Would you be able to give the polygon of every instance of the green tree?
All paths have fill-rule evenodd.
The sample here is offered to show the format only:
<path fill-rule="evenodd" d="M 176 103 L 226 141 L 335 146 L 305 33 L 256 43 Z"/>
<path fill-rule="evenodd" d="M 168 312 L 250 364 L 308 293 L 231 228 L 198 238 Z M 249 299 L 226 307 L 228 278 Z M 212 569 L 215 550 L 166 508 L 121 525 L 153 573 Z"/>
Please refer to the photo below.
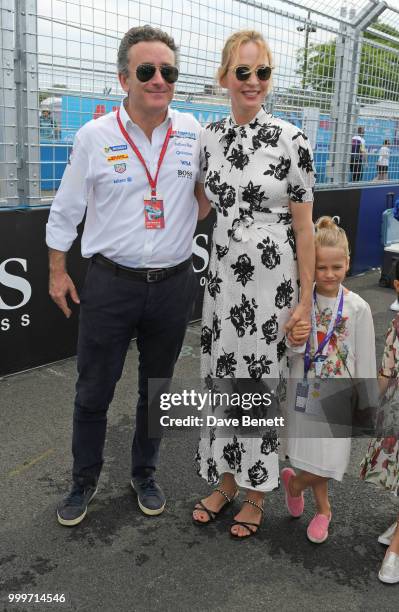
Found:
<path fill-rule="evenodd" d="M 361 49 L 359 79 L 357 95 L 363 97 L 375 99 L 384 99 L 394 101 L 399 101 L 399 31 L 377 20 L 372 26 L 373 30 L 378 30 L 387 34 L 396 39 L 391 41 L 380 38 L 377 33 L 366 31 Z M 333 93 L 334 82 L 336 41 L 332 39 L 330 42 L 319 44 L 310 44 L 308 49 L 299 49 L 297 56 L 297 74 L 301 75 L 306 87 L 318 92 Z M 367 41 L 381 43 L 387 48 L 378 50 Z"/>

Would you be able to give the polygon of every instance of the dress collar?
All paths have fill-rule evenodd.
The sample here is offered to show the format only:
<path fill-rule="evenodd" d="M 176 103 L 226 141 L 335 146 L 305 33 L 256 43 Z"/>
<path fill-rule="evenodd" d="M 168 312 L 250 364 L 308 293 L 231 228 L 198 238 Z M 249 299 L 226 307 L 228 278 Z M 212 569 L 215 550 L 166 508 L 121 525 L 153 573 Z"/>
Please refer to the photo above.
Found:
<path fill-rule="evenodd" d="M 236 136 L 240 131 L 242 129 L 248 127 L 252 129 L 256 129 L 259 125 L 266 122 L 272 115 L 266 111 L 263 104 L 260 109 L 253 119 L 247 123 L 241 125 L 237 124 L 234 117 L 232 113 L 225 119 L 224 124 L 221 135 L 219 141 L 227 137 L 228 134 Z"/>

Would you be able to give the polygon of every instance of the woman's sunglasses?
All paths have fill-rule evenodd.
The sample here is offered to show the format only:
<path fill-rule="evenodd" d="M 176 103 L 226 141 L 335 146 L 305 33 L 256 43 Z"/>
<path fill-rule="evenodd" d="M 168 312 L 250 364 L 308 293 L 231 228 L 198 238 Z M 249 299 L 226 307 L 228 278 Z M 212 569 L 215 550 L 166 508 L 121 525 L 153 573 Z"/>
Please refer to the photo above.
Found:
<path fill-rule="evenodd" d="M 232 69 L 238 81 L 244 81 L 248 80 L 254 71 L 257 77 L 261 81 L 266 81 L 270 79 L 272 71 L 272 67 L 270 66 L 263 65 L 256 68 L 252 68 L 246 65 L 239 65 L 232 68 Z"/>
<path fill-rule="evenodd" d="M 137 66 L 136 71 L 136 75 L 139 81 L 146 82 L 153 78 L 158 67 L 151 63 L 144 63 Z M 161 65 L 159 68 L 161 75 L 166 82 L 172 84 L 176 82 L 179 74 L 178 70 L 175 66 L 167 65 Z"/>

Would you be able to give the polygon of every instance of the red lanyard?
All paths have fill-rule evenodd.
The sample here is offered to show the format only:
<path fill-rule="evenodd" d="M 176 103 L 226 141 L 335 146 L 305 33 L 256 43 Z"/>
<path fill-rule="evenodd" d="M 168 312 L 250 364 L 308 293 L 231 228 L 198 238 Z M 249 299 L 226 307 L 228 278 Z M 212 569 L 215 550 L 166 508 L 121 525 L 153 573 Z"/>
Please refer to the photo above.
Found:
<path fill-rule="evenodd" d="M 117 120 L 121 131 L 124 137 L 129 144 L 144 167 L 151 189 L 151 196 L 154 197 L 156 196 L 156 189 L 158 177 L 161 165 L 165 156 L 169 141 L 172 131 L 172 126 L 171 124 L 168 130 L 163 144 L 158 162 L 156 174 L 154 180 L 152 177 L 147 167 L 146 163 L 139 150 L 129 135 L 124 127 L 120 118 L 120 112 L 118 107 L 117 114 Z"/>

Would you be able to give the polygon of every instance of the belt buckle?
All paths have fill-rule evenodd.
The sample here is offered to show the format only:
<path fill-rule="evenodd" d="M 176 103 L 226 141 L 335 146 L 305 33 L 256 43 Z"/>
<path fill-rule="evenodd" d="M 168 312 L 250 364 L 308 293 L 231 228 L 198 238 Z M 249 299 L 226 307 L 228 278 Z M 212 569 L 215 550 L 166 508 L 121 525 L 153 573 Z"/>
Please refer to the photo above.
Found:
<path fill-rule="evenodd" d="M 147 283 L 153 283 L 161 281 L 162 279 L 163 270 L 161 269 L 157 269 L 159 270 L 149 270 L 146 275 L 146 279 Z"/>

